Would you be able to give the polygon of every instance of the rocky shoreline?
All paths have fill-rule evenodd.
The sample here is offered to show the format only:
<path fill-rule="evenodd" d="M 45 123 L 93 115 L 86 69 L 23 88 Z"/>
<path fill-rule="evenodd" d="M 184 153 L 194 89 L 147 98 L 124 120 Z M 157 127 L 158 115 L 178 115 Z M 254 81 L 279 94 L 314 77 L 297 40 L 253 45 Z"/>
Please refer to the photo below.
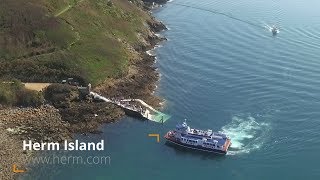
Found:
<path fill-rule="evenodd" d="M 1 166 L 0 179 L 4 180 L 8 180 L 15 179 L 15 175 L 12 171 L 13 163 L 20 167 L 25 167 L 29 157 L 33 155 L 31 151 L 23 151 L 22 146 L 22 140 L 31 140 L 39 142 L 43 140 L 46 141 L 60 141 L 64 139 L 71 139 L 73 135 L 69 132 L 70 124 L 61 120 L 61 116 L 56 108 L 47 105 L 37 108 L 7 108 L 0 110 L 0 162 Z"/>
<path fill-rule="evenodd" d="M 12 173 L 12 165 L 15 164 L 21 167 L 27 167 L 29 157 L 35 155 L 22 150 L 22 140 L 33 140 L 37 142 L 45 141 L 50 142 L 60 142 L 66 139 L 72 139 L 74 133 L 99 133 L 98 128 L 104 123 L 108 123 L 116 121 L 120 119 L 124 116 L 123 110 L 110 103 L 100 102 L 95 102 L 91 100 L 84 100 L 80 101 L 72 101 L 67 108 L 60 108 L 49 105 L 45 105 L 38 108 L 2 108 L 0 111 L 0 179 L 5 180 L 17 179 L 17 174 Z M 132 97 L 142 99 L 149 104 L 159 109 L 162 99 L 153 95 L 159 75 L 154 66 L 155 57 L 148 54 L 147 51 L 152 49 L 166 38 L 160 37 L 155 34 L 166 29 L 166 25 L 152 17 L 147 23 L 149 27 L 149 33 L 148 37 L 141 40 L 142 43 L 134 47 L 127 45 L 133 57 L 129 62 L 128 71 L 121 78 L 115 79 L 107 78 L 105 82 L 94 88 L 94 91 L 108 97 Z M 149 1 L 144 5 L 151 9 L 154 4 Z"/>

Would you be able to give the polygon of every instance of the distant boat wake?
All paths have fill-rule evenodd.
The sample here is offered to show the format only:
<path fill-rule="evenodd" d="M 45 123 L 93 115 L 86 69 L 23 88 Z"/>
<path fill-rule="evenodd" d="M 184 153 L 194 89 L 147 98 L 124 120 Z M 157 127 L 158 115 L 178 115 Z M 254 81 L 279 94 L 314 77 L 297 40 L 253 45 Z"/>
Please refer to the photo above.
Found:
<path fill-rule="evenodd" d="M 256 24 L 252 22 L 246 20 L 240 19 L 229 14 L 222 12 L 221 12 L 217 10 L 212 10 L 199 7 L 183 4 L 174 2 L 170 2 L 170 4 L 176 5 L 178 6 L 182 6 L 186 7 L 200 10 L 209 12 L 215 14 L 221 15 L 229 18 L 234 20 L 242 22 L 255 27 L 263 29 L 266 29 L 266 26 Z"/>

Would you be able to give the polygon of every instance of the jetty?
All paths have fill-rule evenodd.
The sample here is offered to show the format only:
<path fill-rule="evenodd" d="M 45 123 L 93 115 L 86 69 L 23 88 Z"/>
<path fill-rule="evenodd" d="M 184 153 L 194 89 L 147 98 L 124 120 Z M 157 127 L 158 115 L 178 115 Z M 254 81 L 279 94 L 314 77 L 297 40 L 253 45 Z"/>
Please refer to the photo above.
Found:
<path fill-rule="evenodd" d="M 171 116 L 161 112 L 155 109 L 151 106 L 144 102 L 143 100 L 139 99 L 123 99 L 107 98 L 100 95 L 94 92 L 90 92 L 90 94 L 94 99 L 112 103 L 120 107 L 124 110 L 127 115 L 141 118 L 160 123 L 163 123 L 167 121 Z"/>

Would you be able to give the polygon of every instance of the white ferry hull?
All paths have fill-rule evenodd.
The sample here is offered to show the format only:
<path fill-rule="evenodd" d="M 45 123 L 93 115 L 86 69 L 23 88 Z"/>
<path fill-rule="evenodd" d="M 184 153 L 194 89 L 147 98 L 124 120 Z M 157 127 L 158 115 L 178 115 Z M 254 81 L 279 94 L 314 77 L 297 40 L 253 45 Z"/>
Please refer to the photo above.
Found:
<path fill-rule="evenodd" d="M 186 148 L 190 149 L 197 150 L 205 152 L 220 154 L 221 154 L 225 155 L 227 152 L 228 147 L 227 149 L 226 147 L 226 151 L 214 149 L 206 148 L 199 146 L 195 146 L 179 142 L 179 141 L 172 140 L 171 138 L 166 135 L 165 137 L 167 141 L 168 142 L 173 144 L 176 145 Z M 230 146 L 229 144 L 228 146 Z"/>
<path fill-rule="evenodd" d="M 180 143 L 170 140 L 167 139 L 167 142 L 171 143 L 175 145 L 176 145 L 189 149 L 201 151 L 211 153 L 226 155 L 224 154 L 228 153 L 223 151 L 210 149 L 198 148 L 194 146 L 192 146 L 185 144 Z"/>

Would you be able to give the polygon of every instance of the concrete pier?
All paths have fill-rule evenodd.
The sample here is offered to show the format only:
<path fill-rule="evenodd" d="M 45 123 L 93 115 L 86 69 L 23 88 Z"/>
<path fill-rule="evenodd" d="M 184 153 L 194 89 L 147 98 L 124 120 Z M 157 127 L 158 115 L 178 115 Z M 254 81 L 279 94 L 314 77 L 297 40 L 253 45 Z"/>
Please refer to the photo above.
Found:
<path fill-rule="evenodd" d="M 139 99 L 115 99 L 117 100 L 107 98 L 100 95 L 94 92 L 90 92 L 90 95 L 95 99 L 101 100 L 103 101 L 112 103 L 117 105 L 125 110 L 126 114 L 130 116 L 134 116 L 144 118 L 154 122 L 163 123 L 167 121 L 171 116 L 161 112 L 155 109 L 151 106 L 144 102 L 143 100 Z"/>

